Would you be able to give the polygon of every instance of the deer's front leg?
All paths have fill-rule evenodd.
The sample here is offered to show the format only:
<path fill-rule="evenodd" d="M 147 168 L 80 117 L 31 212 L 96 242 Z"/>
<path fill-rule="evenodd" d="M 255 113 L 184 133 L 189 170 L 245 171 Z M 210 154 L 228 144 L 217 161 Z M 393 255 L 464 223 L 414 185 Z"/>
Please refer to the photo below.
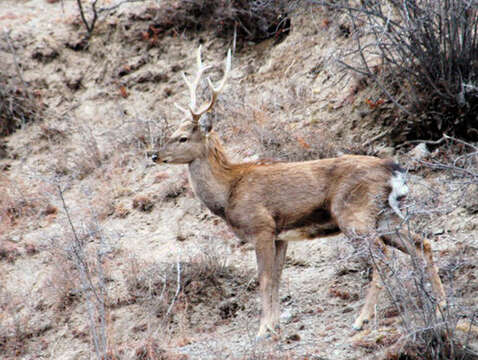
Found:
<path fill-rule="evenodd" d="M 283 268 L 285 261 L 288 243 L 282 240 L 275 240 L 275 257 L 274 270 L 273 277 L 274 275 L 272 294 L 272 308 L 274 320 L 279 326 L 280 320 L 280 298 L 279 294 L 280 282 L 281 277 Z"/>
<path fill-rule="evenodd" d="M 274 290 L 278 287 L 278 278 L 274 275 L 275 265 L 275 248 L 274 235 L 268 232 L 264 232 L 256 236 L 255 246 L 260 288 L 260 294 L 262 307 L 259 331 L 257 336 L 260 338 L 265 336 L 269 333 L 275 334 L 275 330 L 279 325 L 279 319 L 277 313 L 276 304 L 279 299 L 272 298 L 277 295 Z"/>

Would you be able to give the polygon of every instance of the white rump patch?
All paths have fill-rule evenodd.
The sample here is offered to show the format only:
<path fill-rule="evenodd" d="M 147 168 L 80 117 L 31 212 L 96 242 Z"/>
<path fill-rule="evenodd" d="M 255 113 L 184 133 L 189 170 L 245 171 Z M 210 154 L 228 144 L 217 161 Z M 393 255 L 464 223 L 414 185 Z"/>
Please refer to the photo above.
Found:
<path fill-rule="evenodd" d="M 405 219 L 399 208 L 399 199 L 403 197 L 408 194 L 409 189 L 406 183 L 406 178 L 404 173 L 397 171 L 395 171 L 392 176 L 390 180 L 390 184 L 392 188 L 392 190 L 388 198 L 390 206 L 393 210 L 400 218 Z"/>

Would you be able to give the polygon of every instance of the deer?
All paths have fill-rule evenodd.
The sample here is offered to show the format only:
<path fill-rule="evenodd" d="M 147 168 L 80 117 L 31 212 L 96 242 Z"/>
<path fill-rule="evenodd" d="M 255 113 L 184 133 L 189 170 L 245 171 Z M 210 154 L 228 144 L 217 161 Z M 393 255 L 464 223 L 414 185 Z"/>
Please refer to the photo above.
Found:
<path fill-rule="evenodd" d="M 440 300 L 445 298 L 445 292 L 433 259 L 430 241 L 400 228 L 404 217 L 400 209 L 400 203 L 409 191 L 404 171 L 394 160 L 362 155 L 344 155 L 339 157 L 297 162 L 250 162 L 234 163 L 229 160 L 218 136 L 214 131 L 211 116 L 204 115 L 213 108 L 225 84 L 231 69 L 231 51 L 227 53 L 224 75 L 216 87 L 208 77 L 208 87 L 211 92 L 210 100 L 198 106 L 196 92 L 202 76 L 209 67 L 202 64 L 200 46 L 196 58 L 198 70 L 192 82 L 182 73 L 191 98 L 187 109 L 175 104 L 185 115 L 178 128 L 160 147 L 149 152 L 153 163 L 174 164 L 187 164 L 189 172 L 189 181 L 196 197 L 214 214 L 224 219 L 234 234 L 243 242 L 250 242 L 255 250 L 259 283 L 261 310 L 258 338 L 277 337 L 280 332 L 280 316 L 279 287 L 289 241 L 307 240 L 344 234 L 346 239 L 369 239 L 372 248 L 380 250 L 386 260 L 389 255 L 388 247 L 393 247 L 411 255 L 418 255 L 424 263 L 434 292 Z M 372 278 L 360 313 L 351 326 L 359 332 L 373 316 L 378 295 L 382 287 L 380 283 L 379 262 L 372 262 Z M 392 231 L 383 231 L 386 225 Z"/>

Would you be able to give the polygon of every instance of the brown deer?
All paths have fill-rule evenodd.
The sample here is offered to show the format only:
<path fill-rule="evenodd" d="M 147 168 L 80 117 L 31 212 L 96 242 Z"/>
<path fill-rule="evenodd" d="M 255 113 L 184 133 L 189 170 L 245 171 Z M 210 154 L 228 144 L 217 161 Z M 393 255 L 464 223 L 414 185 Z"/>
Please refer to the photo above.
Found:
<path fill-rule="evenodd" d="M 369 156 L 348 155 L 334 158 L 303 162 L 266 164 L 257 162 L 235 163 L 229 161 L 218 137 L 212 129 L 210 116 L 201 116 L 213 107 L 226 81 L 231 65 L 231 55 L 228 51 L 224 76 L 217 88 L 208 80 L 212 95 L 211 100 L 198 108 L 196 101 L 196 89 L 203 73 L 208 68 L 201 63 L 200 47 L 197 57 L 198 71 L 192 83 L 182 74 L 189 89 L 191 101 L 187 112 L 187 117 L 160 149 L 151 153 L 153 161 L 174 164 L 187 164 L 189 168 L 189 179 L 195 194 L 214 214 L 224 219 L 240 240 L 254 243 L 257 261 L 262 309 L 258 336 L 274 335 L 279 326 L 279 285 L 286 254 L 288 241 L 311 239 L 344 233 L 347 238 L 372 238 L 371 245 L 387 254 L 386 245 L 392 246 L 412 255 L 416 249 L 424 261 L 434 290 L 440 299 L 444 299 L 445 293 L 432 258 L 431 246 L 429 241 L 399 229 L 402 215 L 399 209 L 399 202 L 408 192 L 402 168 L 392 161 Z M 363 307 L 353 326 L 358 331 L 373 315 L 377 296 L 381 288 L 377 262 L 373 262 L 373 276 Z M 403 239 L 413 239 L 411 248 Z M 394 230 L 385 233 L 382 229 L 390 227 Z"/>

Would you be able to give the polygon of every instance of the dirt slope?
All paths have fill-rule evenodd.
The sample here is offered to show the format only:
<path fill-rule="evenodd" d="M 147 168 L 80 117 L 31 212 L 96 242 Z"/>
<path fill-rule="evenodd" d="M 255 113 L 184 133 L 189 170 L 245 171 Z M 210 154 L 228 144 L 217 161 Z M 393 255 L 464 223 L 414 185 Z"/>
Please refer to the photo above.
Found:
<path fill-rule="evenodd" d="M 151 24 L 150 10 L 158 6 L 155 1 L 127 4 L 100 19 L 87 48 L 82 48 L 82 27 L 74 1 L 4 0 L 0 5 L 0 27 L 7 29 L 14 55 L 4 35 L 0 41 L 0 72 L 18 78 L 14 60 L 21 64 L 21 75 L 41 108 L 41 118 L 5 138 L 7 155 L 0 162 L 0 351 L 4 359 L 95 359 L 95 349 L 107 349 L 109 359 L 378 359 L 399 339 L 400 320 L 385 293 L 377 311 L 377 320 L 358 336 L 350 327 L 363 302 L 370 271 L 362 252 L 346 242 L 344 237 L 291 244 L 281 286 L 282 330 L 280 342 L 255 343 L 259 312 L 254 252 L 250 245 L 239 243 L 225 225 L 194 199 L 184 166 L 153 166 L 145 152 L 180 122 L 181 115 L 172 104 L 186 104 L 189 99 L 180 72 L 193 72 L 194 50 L 202 42 L 205 60 L 217 65 L 211 77 L 218 79 L 228 40 L 215 38 L 211 31 L 174 33 L 152 40 L 141 36 Z M 335 54 L 353 46 L 340 17 L 317 9 L 298 9 L 291 15 L 292 31 L 283 42 L 268 41 L 247 45 L 234 55 L 232 77 L 212 117 L 232 159 L 274 158 L 296 160 L 354 152 L 391 155 L 395 151 L 387 137 L 362 145 L 383 131 L 390 103 L 377 110 L 364 100 L 378 98 L 378 90 L 368 87 L 357 91 L 358 77 L 340 72 L 333 60 Z M 409 157 L 397 152 L 399 161 L 409 170 L 413 191 L 409 200 L 410 211 L 418 213 L 412 224 L 432 240 L 439 268 L 453 305 L 464 318 L 477 311 L 478 188 L 453 172 L 417 167 Z M 453 147 L 443 147 L 434 155 L 453 160 Z"/>

